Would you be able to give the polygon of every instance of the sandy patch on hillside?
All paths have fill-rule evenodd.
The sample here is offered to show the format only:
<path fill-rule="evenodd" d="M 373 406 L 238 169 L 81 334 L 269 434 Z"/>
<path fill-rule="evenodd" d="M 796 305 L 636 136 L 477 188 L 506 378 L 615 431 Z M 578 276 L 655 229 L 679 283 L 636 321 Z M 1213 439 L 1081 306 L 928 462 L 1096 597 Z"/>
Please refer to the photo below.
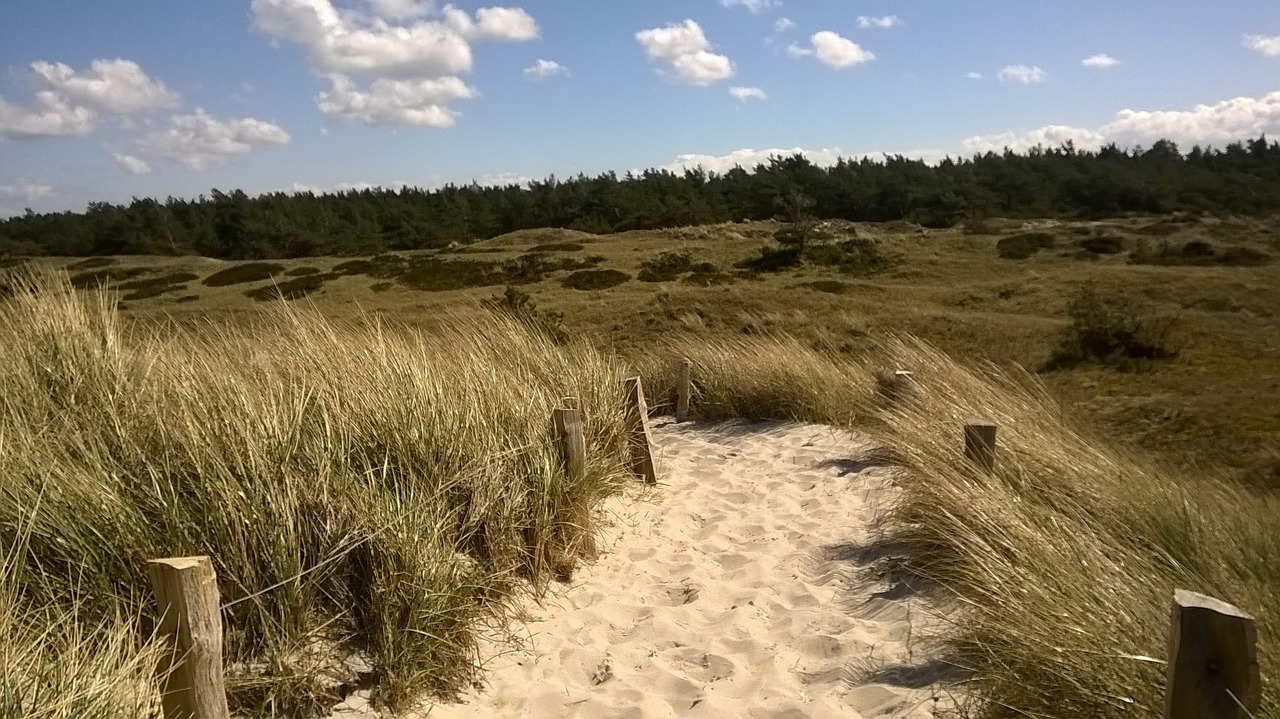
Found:
<path fill-rule="evenodd" d="M 466 696 L 462 703 L 434 705 L 418 716 L 451 717 L 932 717 L 935 709 L 950 706 L 943 692 L 930 687 L 945 667 L 930 656 L 920 636 L 930 618 L 927 601 L 905 585 L 868 581 L 858 570 L 874 553 L 869 523 L 892 494 L 894 469 L 868 461 L 869 440 L 821 426 L 793 424 L 676 424 L 660 420 L 653 425 L 664 486 L 649 503 L 617 497 L 606 507 L 613 524 L 604 530 L 600 561 L 580 569 L 570 584 L 555 587 L 542 607 L 530 606 L 524 648 L 488 647 L 487 686 Z M 338 707 L 332 718 L 375 717 L 359 694 Z"/>

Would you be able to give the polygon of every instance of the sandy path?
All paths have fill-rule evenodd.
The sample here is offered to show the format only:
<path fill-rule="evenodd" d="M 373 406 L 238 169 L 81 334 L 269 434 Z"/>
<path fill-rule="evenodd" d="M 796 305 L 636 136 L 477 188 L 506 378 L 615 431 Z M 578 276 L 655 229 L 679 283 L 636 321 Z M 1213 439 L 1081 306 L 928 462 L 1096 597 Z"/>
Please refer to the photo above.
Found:
<path fill-rule="evenodd" d="M 431 706 L 429 717 L 930 717 L 937 704 L 927 684 L 932 678 L 919 634 L 925 620 L 924 599 L 898 587 L 867 582 L 858 573 L 859 548 L 871 542 L 869 525 L 877 508 L 895 491 L 890 481 L 894 469 L 861 462 L 872 446 L 867 440 L 826 427 L 794 424 L 675 424 L 659 419 L 653 426 L 664 486 L 649 503 L 618 497 L 606 507 L 614 523 L 604 531 L 600 561 L 580 569 L 570 584 L 555 588 L 542 607 L 531 606 L 527 646 L 488 661 L 488 687 L 465 698 L 465 703 Z M 372 717 L 354 696 L 333 717 Z M 884 683 L 866 682 L 867 670 L 877 670 Z"/>

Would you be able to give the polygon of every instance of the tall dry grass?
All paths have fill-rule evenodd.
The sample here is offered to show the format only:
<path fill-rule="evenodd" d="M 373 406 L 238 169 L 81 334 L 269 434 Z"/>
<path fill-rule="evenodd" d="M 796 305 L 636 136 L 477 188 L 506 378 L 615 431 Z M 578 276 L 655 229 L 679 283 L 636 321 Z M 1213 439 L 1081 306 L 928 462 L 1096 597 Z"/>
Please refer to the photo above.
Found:
<path fill-rule="evenodd" d="M 900 498 L 884 519 L 883 532 L 906 551 L 907 568 L 938 582 L 961 601 L 941 637 L 949 659 L 972 671 L 972 680 L 961 687 L 964 716 L 1048 718 L 1162 716 L 1171 601 L 1175 587 L 1203 592 L 1235 604 L 1259 618 L 1258 646 L 1266 697 L 1280 671 L 1280 571 L 1280 504 L 1273 497 L 1253 495 L 1208 470 L 1178 469 L 1124 449 L 1088 429 L 1088 421 L 1059 404 L 1032 374 L 965 365 L 923 342 L 907 338 L 882 337 L 878 350 L 857 360 L 827 356 L 784 337 L 707 342 L 678 337 L 645 356 L 646 382 L 663 401 L 674 395 L 675 357 L 687 356 L 694 361 L 695 417 L 705 419 L 739 416 L 824 422 L 872 432 L 905 467 Z M 978 415 L 999 424 L 999 461 L 993 476 L 973 472 L 963 455 L 962 423 Z M 873 377 L 898 367 L 914 371 L 919 398 L 906 403 L 888 398 Z M 1272 699 L 1259 716 L 1280 716 Z"/>
<path fill-rule="evenodd" d="M 373 683 L 379 703 L 403 709 L 424 694 L 449 694 L 477 678 L 476 633 L 479 624 L 500 614 L 510 592 L 566 574 L 589 542 L 593 507 L 623 482 L 623 400 L 618 362 L 582 346 L 559 347 L 517 322 L 494 318 L 449 321 L 441 332 L 425 335 L 367 320 L 338 323 L 286 306 L 253 323 L 181 330 L 123 326 L 108 291 L 77 293 L 62 274 L 10 275 L 0 315 L 0 536 L 9 558 L 0 573 L 0 630 L 0 684 L 0 717 L 145 716 L 154 699 L 154 643 L 146 640 L 152 613 L 143 563 L 150 558 L 208 553 L 219 575 L 233 705 L 268 716 L 323 712 L 353 685 Z M 566 479 L 551 435 L 550 412 L 566 402 L 584 410 L 591 460 L 581 479 Z"/>

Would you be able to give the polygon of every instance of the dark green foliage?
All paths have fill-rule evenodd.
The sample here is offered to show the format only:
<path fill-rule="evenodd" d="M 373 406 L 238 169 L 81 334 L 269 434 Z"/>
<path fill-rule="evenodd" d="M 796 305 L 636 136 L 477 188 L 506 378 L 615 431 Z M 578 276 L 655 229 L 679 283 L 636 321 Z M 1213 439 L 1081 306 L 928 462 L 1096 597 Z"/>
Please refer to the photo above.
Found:
<path fill-rule="evenodd" d="M 415 258 L 397 279 L 402 284 L 412 289 L 427 291 L 445 291 L 505 284 L 503 274 L 495 263 L 471 260 L 443 260 L 432 257 Z"/>
<path fill-rule="evenodd" d="M 732 284 L 738 280 L 735 276 L 721 271 L 715 264 L 707 262 L 693 264 L 690 268 L 691 272 L 682 281 L 688 284 L 701 287 L 706 287 Z"/>
<path fill-rule="evenodd" d="M 308 275 L 280 282 L 272 283 L 244 292 L 246 296 L 257 301 L 272 301 L 282 298 L 286 300 L 293 300 L 302 298 L 322 288 L 327 281 L 339 278 L 344 275 L 334 273 L 321 273 Z"/>
<path fill-rule="evenodd" d="M 1100 234 L 1080 241 L 1079 245 L 1083 250 L 1096 255 L 1111 255 L 1123 253 L 1127 248 L 1127 243 L 1124 238 L 1113 234 Z"/>
<path fill-rule="evenodd" d="M 240 264 L 226 268 L 203 279 L 202 284 L 211 287 L 221 287 L 253 282 L 258 282 L 270 279 L 275 275 L 282 274 L 285 268 L 281 265 L 270 263 L 253 262 Z"/>
<path fill-rule="evenodd" d="M 1067 313 L 1071 322 L 1066 333 L 1046 364 L 1048 370 L 1069 369 L 1085 362 L 1095 362 L 1121 369 L 1135 369 L 1151 361 L 1177 357 L 1178 351 L 1169 344 L 1173 320 L 1154 317 L 1134 308 L 1129 301 L 1104 296 L 1090 283 L 1080 288 L 1068 306 Z"/>
<path fill-rule="evenodd" d="M 155 272 L 150 268 L 134 267 L 136 268 L 105 268 L 74 275 L 70 279 L 73 286 L 82 289 L 89 289 L 104 285 L 115 284 Z"/>
<path fill-rule="evenodd" d="M 390 290 L 394 285 L 390 282 L 379 282 L 370 286 L 370 290 L 376 293 L 381 293 Z"/>
<path fill-rule="evenodd" d="M 66 267 L 70 271 L 95 269 L 110 266 L 116 263 L 118 260 L 112 257 L 90 257 L 70 264 Z"/>
<path fill-rule="evenodd" d="M 570 252 L 579 251 L 584 249 L 584 245 L 577 243 L 564 242 L 560 243 L 549 243 L 537 245 L 530 248 L 529 252 Z"/>
<path fill-rule="evenodd" d="M 285 276 L 296 277 L 317 274 L 321 271 L 317 268 L 306 266 L 301 266 L 290 269 L 285 272 Z"/>
<path fill-rule="evenodd" d="M 175 303 L 186 303 L 195 301 L 199 299 L 199 295 L 186 295 L 179 297 L 174 300 Z"/>
<path fill-rule="evenodd" d="M 395 279 L 409 267 L 409 261 L 405 258 L 397 255 L 383 254 L 371 258 L 346 261 L 335 266 L 332 271 L 344 275 L 364 275 L 372 278 L 391 280 Z"/>
<path fill-rule="evenodd" d="M 448 185 L 431 191 L 414 188 L 355 190 L 326 195 L 273 193 L 251 198 L 240 191 L 213 191 L 194 200 L 141 198 L 123 206 L 95 201 L 83 212 L 33 213 L 0 221 L 0 255 L 42 255 L 196 254 L 227 259 L 257 259 L 328 255 L 361 256 L 393 251 L 437 249 L 525 229 L 574 227 L 599 232 L 657 229 L 731 221 L 772 219 L 779 215 L 779 197 L 788 227 L 778 240 L 810 245 L 786 198 L 810 197 L 809 219 L 915 223 L 909 228 L 950 226 L 960 220 L 979 226 L 972 218 L 1097 218 L 1182 212 L 1184 221 L 1156 223 L 1133 229 L 1134 234 L 1164 236 L 1201 215 L 1266 216 L 1280 211 L 1280 143 L 1261 138 L 1207 150 L 1197 147 L 1186 153 L 1162 139 L 1149 150 L 1108 145 L 1094 151 L 1065 146 L 946 159 L 934 166 L 900 156 L 840 160 L 832 167 L 818 167 L 801 155 L 771 157 L 765 162 L 724 172 L 648 170 L 620 178 L 614 173 L 494 187 Z"/>
<path fill-rule="evenodd" d="M 568 344 L 569 334 L 563 323 L 564 315 L 558 312 L 539 310 L 530 294 L 514 286 L 507 286 L 503 294 L 485 301 L 484 305 L 494 312 L 515 318 L 547 336 L 558 345 Z"/>
<path fill-rule="evenodd" d="M 641 262 L 641 270 L 637 276 L 640 281 L 649 282 L 664 282 L 676 280 L 681 275 L 693 269 L 693 257 L 688 251 L 669 251 Z"/>
<path fill-rule="evenodd" d="M 835 267 L 842 273 L 854 275 L 866 275 L 882 271 L 893 265 L 892 259 L 881 251 L 879 244 L 875 240 L 861 237 L 855 237 L 836 243 L 814 247 L 810 252 L 810 261 L 816 265 Z"/>
<path fill-rule="evenodd" d="M 604 290 L 620 285 L 630 280 L 631 276 L 626 273 L 616 270 L 608 269 L 606 270 L 582 270 L 574 272 L 563 279 L 561 284 L 566 288 L 578 290 Z"/>
<path fill-rule="evenodd" d="M 1209 266 L 1213 265 L 1230 266 L 1262 266 L 1271 263 L 1272 256 L 1254 248 L 1243 246 L 1232 246 L 1220 252 L 1213 244 L 1200 240 L 1191 241 L 1180 245 L 1165 240 L 1153 248 L 1149 242 L 1140 239 L 1130 256 L 1129 261 L 1134 264 L 1187 266 Z"/>
<path fill-rule="evenodd" d="M 760 249 L 758 257 L 752 258 L 739 262 L 734 266 L 759 273 L 778 272 L 796 268 L 803 264 L 798 247 L 783 247 L 765 246 Z"/>
<path fill-rule="evenodd" d="M 1026 232 L 1004 238 L 997 243 L 997 250 L 1001 258 L 1006 259 L 1019 260 L 1026 259 L 1034 255 L 1041 249 L 1054 247 L 1055 239 L 1052 234 L 1045 232 Z"/>
<path fill-rule="evenodd" d="M 186 283 L 199 279 L 198 275 L 187 272 L 177 272 L 151 278 L 131 280 L 119 283 L 119 289 L 131 291 L 124 296 L 124 300 L 139 300 L 159 296 L 171 292 L 185 290 Z"/>

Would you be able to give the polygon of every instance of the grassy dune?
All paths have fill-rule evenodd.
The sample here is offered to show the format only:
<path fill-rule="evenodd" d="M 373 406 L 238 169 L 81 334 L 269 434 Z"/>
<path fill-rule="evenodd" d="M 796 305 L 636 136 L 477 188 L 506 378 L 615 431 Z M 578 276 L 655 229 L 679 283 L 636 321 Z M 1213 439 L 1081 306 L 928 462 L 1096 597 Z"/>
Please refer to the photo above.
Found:
<path fill-rule="evenodd" d="M 153 697 L 148 590 L 142 564 L 149 558 L 207 553 L 214 558 L 224 602 L 233 705 L 267 714 L 291 715 L 335 703 L 338 685 L 372 681 L 383 704 L 401 708 L 423 693 L 448 694 L 476 676 L 475 635 L 479 622 L 502 613 L 503 599 L 531 578 L 534 586 L 567 573 L 589 546 L 593 506 L 623 482 L 619 434 L 623 402 L 619 363 L 585 347 L 558 347 L 513 321 L 496 318 L 459 321 L 430 336 L 368 321 L 335 322 L 282 306 L 273 315 L 231 327 L 210 323 L 196 331 L 138 327 L 125 332 L 106 292 L 73 293 L 63 276 L 39 274 L 11 278 L 0 327 L 0 462 L 3 466 L 0 543 L 6 550 L 1 586 L 0 716 L 142 716 Z M 566 482 L 549 435 L 551 410 L 566 401 L 585 410 L 591 461 L 584 477 Z M 365 677 L 343 661 L 353 654 L 370 666 Z"/>

